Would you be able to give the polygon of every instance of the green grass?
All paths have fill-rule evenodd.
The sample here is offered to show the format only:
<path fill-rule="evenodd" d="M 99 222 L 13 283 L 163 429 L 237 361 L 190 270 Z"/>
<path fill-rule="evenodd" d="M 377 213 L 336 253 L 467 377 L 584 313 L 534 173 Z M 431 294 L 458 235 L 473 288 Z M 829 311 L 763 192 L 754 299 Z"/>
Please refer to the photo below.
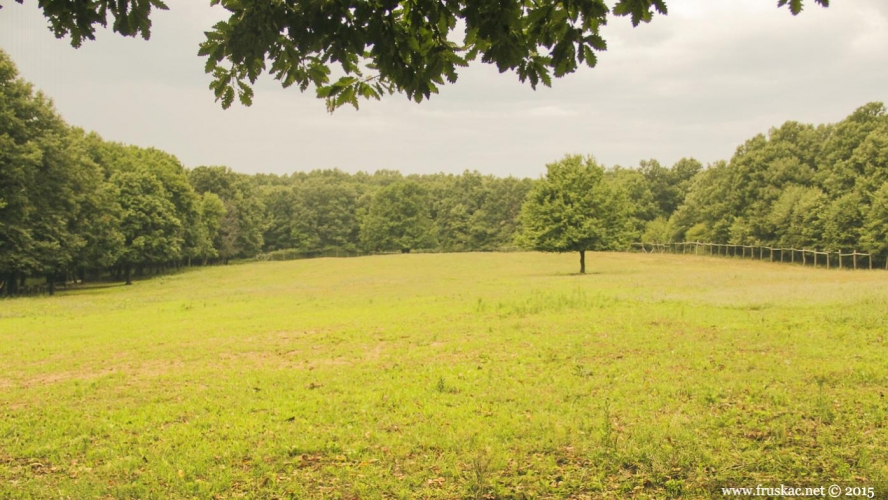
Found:
<path fill-rule="evenodd" d="M 877 497 L 888 497 L 888 273 L 823 270 L 739 260 L 674 255 L 590 254 L 587 259 L 590 274 L 578 277 L 576 255 L 517 254 L 407 255 L 258 263 L 200 269 L 123 286 L 79 290 L 50 297 L 0 301 L 0 498 L 309 498 L 313 499 L 722 498 L 719 486 L 831 485 L 873 486 Z"/>

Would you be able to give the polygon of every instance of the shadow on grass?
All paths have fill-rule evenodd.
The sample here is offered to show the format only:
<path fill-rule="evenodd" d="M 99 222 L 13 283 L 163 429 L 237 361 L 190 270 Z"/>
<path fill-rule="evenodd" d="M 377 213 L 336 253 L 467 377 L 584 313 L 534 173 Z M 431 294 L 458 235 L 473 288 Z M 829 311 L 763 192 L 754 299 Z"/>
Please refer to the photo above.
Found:
<path fill-rule="evenodd" d="M 56 295 L 86 294 L 91 292 L 114 288 L 120 288 L 128 286 L 123 282 L 119 282 L 107 283 L 101 282 L 99 283 L 90 283 L 83 285 L 76 285 L 58 288 L 56 290 Z"/>

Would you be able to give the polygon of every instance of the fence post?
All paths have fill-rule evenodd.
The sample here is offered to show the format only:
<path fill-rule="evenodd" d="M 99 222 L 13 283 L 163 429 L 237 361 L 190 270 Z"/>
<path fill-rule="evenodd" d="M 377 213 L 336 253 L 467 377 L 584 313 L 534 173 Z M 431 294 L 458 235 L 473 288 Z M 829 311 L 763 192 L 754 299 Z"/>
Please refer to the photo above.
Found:
<path fill-rule="evenodd" d="M 855 248 L 853 255 L 853 266 L 854 270 L 857 270 L 857 252 Z"/>

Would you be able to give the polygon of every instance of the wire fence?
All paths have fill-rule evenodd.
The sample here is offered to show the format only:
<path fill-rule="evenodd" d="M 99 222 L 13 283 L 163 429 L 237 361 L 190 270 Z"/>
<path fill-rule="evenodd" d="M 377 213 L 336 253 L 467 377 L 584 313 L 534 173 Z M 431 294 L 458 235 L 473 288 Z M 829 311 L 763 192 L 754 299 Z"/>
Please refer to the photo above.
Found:
<path fill-rule="evenodd" d="M 659 243 L 647 243 L 641 242 L 632 244 L 632 249 L 645 253 L 667 253 L 701 255 L 757 259 L 764 261 L 799 264 L 807 266 L 842 269 L 873 269 L 880 268 L 883 264 L 888 271 L 888 261 L 885 257 L 855 250 L 849 251 L 834 251 L 788 248 L 764 246 L 722 244 L 697 241 L 693 242 Z"/>
<path fill-rule="evenodd" d="M 833 251 L 746 245 L 722 244 L 696 241 L 694 242 L 656 243 L 639 242 L 631 244 L 631 250 L 644 253 L 664 253 L 701 255 L 755 259 L 764 261 L 796 264 L 831 269 L 888 269 L 888 257 L 856 250 L 846 251 Z M 354 250 L 332 249 L 309 251 L 293 249 L 286 249 L 260 254 L 254 257 L 240 260 L 239 262 L 260 261 L 281 261 L 331 257 L 345 258 L 403 253 L 398 251 L 386 252 L 366 252 Z M 46 294 L 50 286 L 43 282 L 34 283 L 30 281 L 17 287 L 14 295 L 21 296 Z M 477 252 L 518 252 L 527 250 L 514 246 L 478 250 L 466 250 Z M 409 253 L 453 253 L 439 249 L 412 249 Z M 77 284 L 61 281 L 56 284 L 56 289 L 60 291 Z M 0 279 L 0 297 L 7 295 L 8 283 Z"/>

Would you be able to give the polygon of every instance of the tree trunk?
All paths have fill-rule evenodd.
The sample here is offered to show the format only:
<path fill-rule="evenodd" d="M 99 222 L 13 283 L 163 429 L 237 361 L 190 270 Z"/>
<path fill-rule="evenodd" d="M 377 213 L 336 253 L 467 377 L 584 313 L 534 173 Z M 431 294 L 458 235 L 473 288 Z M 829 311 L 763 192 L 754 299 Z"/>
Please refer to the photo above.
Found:
<path fill-rule="evenodd" d="M 53 274 L 49 274 L 46 279 L 47 279 L 49 287 L 49 295 L 53 297 L 55 290 L 55 277 Z"/>
<path fill-rule="evenodd" d="M 124 272 L 126 283 L 124 284 L 129 285 L 133 284 L 132 283 L 131 278 L 131 267 L 128 263 L 124 267 Z"/>
<path fill-rule="evenodd" d="M 13 296 L 17 294 L 19 289 L 19 278 L 16 272 L 11 272 L 8 276 L 6 280 L 6 294 L 9 296 Z M 24 278 L 24 275 L 21 276 Z"/>
<path fill-rule="evenodd" d="M 581 250 L 579 251 L 580 255 L 580 274 L 585 274 L 585 250 Z"/>

